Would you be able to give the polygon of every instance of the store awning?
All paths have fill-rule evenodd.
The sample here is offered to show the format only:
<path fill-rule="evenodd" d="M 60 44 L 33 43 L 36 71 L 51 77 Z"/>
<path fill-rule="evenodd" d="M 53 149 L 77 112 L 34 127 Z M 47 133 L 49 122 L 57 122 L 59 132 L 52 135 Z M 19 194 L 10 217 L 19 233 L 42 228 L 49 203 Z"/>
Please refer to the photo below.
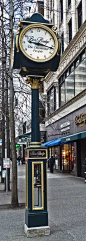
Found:
<path fill-rule="evenodd" d="M 50 146 L 54 146 L 62 144 L 61 143 L 61 138 L 59 138 L 57 139 L 52 141 L 49 145 Z"/>
<path fill-rule="evenodd" d="M 51 143 L 55 140 L 51 140 L 51 141 L 46 142 L 41 145 L 44 147 L 48 147 L 50 144 Z"/>
<path fill-rule="evenodd" d="M 82 132 L 71 135 L 65 137 L 52 140 L 47 142 L 41 145 L 45 146 L 43 147 L 47 147 L 54 146 L 63 144 L 67 143 L 66 144 L 70 143 L 70 144 L 74 141 L 81 139 L 86 138 L 86 131 L 84 132 Z"/>
<path fill-rule="evenodd" d="M 86 131 L 84 132 L 82 132 L 71 135 L 61 138 L 61 143 L 66 143 L 67 142 L 74 141 L 85 138 L 86 136 Z"/>
<path fill-rule="evenodd" d="M 59 139 L 54 139 L 56 140 L 49 141 L 43 144 L 44 147 L 47 147 L 59 145 L 61 144 L 61 138 L 57 138 Z"/>

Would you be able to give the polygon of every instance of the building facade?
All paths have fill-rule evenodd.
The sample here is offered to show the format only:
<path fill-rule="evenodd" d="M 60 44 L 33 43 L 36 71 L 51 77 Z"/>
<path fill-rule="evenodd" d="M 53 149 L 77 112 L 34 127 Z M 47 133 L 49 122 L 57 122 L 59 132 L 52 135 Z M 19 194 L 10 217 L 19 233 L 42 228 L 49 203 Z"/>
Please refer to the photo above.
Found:
<path fill-rule="evenodd" d="M 86 157 L 86 13 L 86 0 L 62 0 L 58 1 L 54 0 L 44 0 L 44 16 L 52 22 L 57 27 L 58 33 L 61 39 L 61 57 L 59 67 L 56 73 L 51 73 L 46 77 L 44 85 L 44 94 L 46 106 L 46 116 L 45 123 L 47 135 L 47 143 L 44 145 L 48 147 L 49 158 L 52 154 L 56 157 L 57 163 L 56 168 L 60 171 L 67 171 L 72 173 L 77 176 L 84 176 L 84 171 L 83 162 Z"/>

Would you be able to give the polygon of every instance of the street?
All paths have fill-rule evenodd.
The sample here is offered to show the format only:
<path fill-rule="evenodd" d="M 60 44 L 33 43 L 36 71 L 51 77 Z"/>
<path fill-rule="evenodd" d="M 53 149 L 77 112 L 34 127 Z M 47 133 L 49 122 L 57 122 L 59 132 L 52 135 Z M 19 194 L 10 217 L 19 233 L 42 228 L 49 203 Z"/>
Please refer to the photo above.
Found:
<path fill-rule="evenodd" d="M 49 224 L 51 231 L 51 235 L 49 236 L 43 236 L 43 237 L 28 239 L 34 241 L 40 240 L 43 241 L 49 240 L 60 241 L 74 241 L 85 241 L 86 239 L 86 184 L 84 183 L 84 179 L 80 178 L 74 177 L 68 174 L 60 174 L 55 172 L 51 174 L 48 169 L 48 206 Z M 18 209 L 6 209 L 2 208 L 0 208 L 0 241 L 8 241 L 6 240 L 12 241 L 10 240 L 15 241 L 15 240 L 19 241 L 23 241 L 27 240 L 26 236 L 24 234 L 24 226 L 25 210 L 23 207 Z M 19 166 L 18 167 L 18 190 L 19 202 L 24 203 L 25 201 L 25 165 L 21 165 Z M 3 202 L 2 204 L 6 203 L 6 197 L 9 204 L 10 203 L 11 197 L 11 191 L 7 196 L 0 188 L 0 198 L 2 195 Z M 1 205 L 1 200 L 0 203 Z"/>

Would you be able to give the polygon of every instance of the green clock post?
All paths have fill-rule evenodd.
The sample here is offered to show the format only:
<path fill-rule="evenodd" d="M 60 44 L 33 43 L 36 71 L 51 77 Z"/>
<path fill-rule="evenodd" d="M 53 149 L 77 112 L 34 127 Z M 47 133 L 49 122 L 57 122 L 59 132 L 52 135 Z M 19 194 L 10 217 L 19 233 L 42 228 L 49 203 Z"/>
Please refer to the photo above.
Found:
<path fill-rule="evenodd" d="M 34 14 L 32 17 L 20 22 L 18 30 L 15 36 L 12 35 L 12 46 L 14 41 L 14 64 L 12 60 L 12 65 L 14 69 L 21 69 L 20 74 L 23 76 L 28 76 L 27 80 L 27 84 L 31 84 L 32 94 L 32 109 L 31 132 L 31 142 L 29 147 L 25 149 L 26 171 L 26 201 L 25 222 L 24 229 L 27 237 L 32 237 L 40 235 L 50 235 L 50 228 L 48 225 L 47 197 L 47 149 L 42 147 L 40 141 L 39 118 L 39 90 L 40 82 L 43 81 L 45 76 L 51 71 L 56 71 L 59 64 L 60 58 L 60 43 L 58 35 L 55 28 L 52 23 L 44 19 L 42 15 L 38 14 Z"/>
<path fill-rule="evenodd" d="M 26 201 L 25 222 L 25 232 L 27 235 L 29 237 L 40 234 L 43 235 L 49 235 L 50 233 L 50 228 L 48 225 L 48 221 L 47 200 L 47 172 L 46 174 L 47 168 L 46 170 L 47 164 L 47 149 L 43 148 L 41 145 L 40 140 L 39 119 L 39 89 L 40 81 L 41 77 L 29 77 L 27 81 L 29 83 L 31 83 L 32 95 L 32 123 L 31 121 L 32 127 L 32 133 L 30 146 L 25 150 L 26 170 Z"/>

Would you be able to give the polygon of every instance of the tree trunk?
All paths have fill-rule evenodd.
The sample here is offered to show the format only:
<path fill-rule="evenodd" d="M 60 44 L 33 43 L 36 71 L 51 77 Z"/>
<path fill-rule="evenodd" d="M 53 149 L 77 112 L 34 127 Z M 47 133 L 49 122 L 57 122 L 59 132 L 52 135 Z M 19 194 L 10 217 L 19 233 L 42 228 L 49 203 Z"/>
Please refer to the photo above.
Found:
<path fill-rule="evenodd" d="M 1 12 L 2 18 L 0 19 L 2 19 L 1 23 L 2 37 L 2 172 L 3 170 L 3 158 L 5 158 L 5 111 L 4 96 L 4 78 L 5 74 L 4 76 L 5 70 L 5 65 L 4 50 L 4 38 L 3 23 L 3 6 L 1 6 Z M 2 183 L 4 183 L 4 178 L 1 179 Z"/>
<path fill-rule="evenodd" d="M 11 58 L 10 61 L 9 69 L 10 79 L 10 120 L 11 136 L 11 146 L 12 162 L 12 195 L 11 202 L 12 206 L 18 206 L 18 199 L 17 182 L 17 161 L 16 152 L 15 135 L 15 129 L 14 112 L 14 96 L 13 79 L 12 75 L 11 62 Z M 11 12 L 10 19 L 10 33 L 12 37 L 13 25 L 13 17 L 14 13 L 13 4 L 13 0 L 10 0 L 10 14 Z"/>

